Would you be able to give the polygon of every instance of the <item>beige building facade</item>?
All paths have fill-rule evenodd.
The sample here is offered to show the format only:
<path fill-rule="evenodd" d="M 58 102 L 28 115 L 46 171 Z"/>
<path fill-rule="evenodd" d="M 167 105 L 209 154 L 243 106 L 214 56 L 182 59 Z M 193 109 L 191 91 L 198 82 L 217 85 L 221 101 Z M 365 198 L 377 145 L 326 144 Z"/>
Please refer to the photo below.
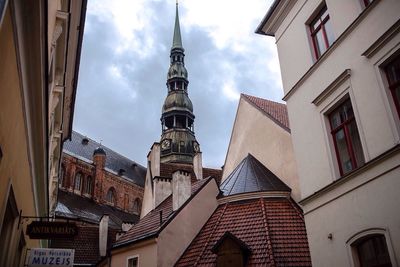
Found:
<path fill-rule="evenodd" d="M 397 210 L 400 203 L 399 193 L 400 183 L 400 110 L 399 105 L 400 55 L 400 2 L 395 0 L 375 1 L 360 0 L 342 1 L 328 0 L 294 1 L 276 0 L 258 27 L 257 33 L 275 36 L 279 56 L 285 99 L 287 104 L 295 154 L 298 167 L 302 200 L 312 260 L 314 266 L 378 266 L 397 266 L 400 262 L 400 215 Z"/>
<path fill-rule="evenodd" d="M 68 104 L 53 97 L 58 94 L 62 95 L 65 91 L 64 84 L 55 83 L 55 74 L 69 77 L 65 70 L 59 70 L 63 63 L 54 66 L 53 56 L 62 61 L 65 57 L 75 55 L 75 59 L 79 58 L 79 49 L 81 38 L 71 37 L 68 42 L 65 36 L 57 26 L 56 18 L 64 7 L 70 8 L 70 1 L 28 1 L 11 0 L 1 1 L 0 6 L 0 129 L 0 266 L 22 266 L 28 248 L 48 246 L 46 241 L 32 240 L 25 235 L 26 221 L 22 219 L 24 216 L 47 217 L 49 213 L 49 195 L 50 173 L 55 176 L 54 167 L 60 164 L 58 153 L 56 147 L 61 144 L 61 140 L 57 138 L 65 121 L 62 117 L 72 119 L 71 110 L 67 108 Z M 69 55 L 70 50 L 60 44 L 53 47 L 53 40 L 61 36 L 65 43 L 74 43 L 73 53 Z M 67 8 L 64 18 L 76 19 Z M 70 72 L 76 72 L 76 63 L 69 66 Z M 69 98 L 73 98 L 75 91 L 70 89 Z M 80 3 L 82 9 L 82 1 L 74 1 L 74 5 Z M 80 8 L 78 18 L 81 18 Z M 55 52 L 56 46 L 60 51 Z M 73 79 L 77 78 L 76 74 Z"/>
<path fill-rule="evenodd" d="M 222 181 L 230 174 L 231 174 L 238 164 L 250 153 L 260 160 L 263 164 L 275 174 L 292 189 L 291 195 L 296 201 L 300 201 L 300 190 L 296 161 L 294 155 L 292 141 L 288 121 L 286 105 L 282 103 L 278 103 L 268 100 L 252 96 L 242 94 L 240 98 L 227 153 L 223 170 Z"/>

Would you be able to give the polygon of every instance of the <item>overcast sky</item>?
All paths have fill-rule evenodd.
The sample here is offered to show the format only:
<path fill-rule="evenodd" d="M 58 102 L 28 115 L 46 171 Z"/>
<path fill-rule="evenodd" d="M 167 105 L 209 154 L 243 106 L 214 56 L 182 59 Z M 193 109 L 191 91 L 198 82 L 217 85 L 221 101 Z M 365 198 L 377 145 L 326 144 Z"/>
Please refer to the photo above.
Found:
<path fill-rule="evenodd" d="M 175 0 L 89 0 L 88 3 L 74 119 L 74 130 L 84 134 L 123 155 L 146 166 L 146 157 L 152 144 L 160 140 L 161 132 L 160 118 L 162 105 L 167 94 L 166 77 L 169 64 L 169 55 L 172 42 L 175 11 Z M 186 55 L 185 62 L 189 75 L 189 85 L 188 92 L 194 106 L 195 120 L 195 133 L 203 154 L 203 166 L 220 168 L 224 163 L 240 93 L 244 93 L 280 102 L 283 95 L 275 42 L 274 38 L 255 34 L 255 30 L 271 4 L 272 0 L 180 0 L 179 6 L 182 40 Z"/>

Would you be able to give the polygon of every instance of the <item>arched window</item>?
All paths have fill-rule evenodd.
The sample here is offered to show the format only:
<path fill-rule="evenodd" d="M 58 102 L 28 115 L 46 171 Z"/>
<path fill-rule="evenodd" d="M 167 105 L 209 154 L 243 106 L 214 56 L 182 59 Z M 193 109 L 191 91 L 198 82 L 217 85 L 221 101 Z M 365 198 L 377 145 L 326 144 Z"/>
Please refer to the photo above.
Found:
<path fill-rule="evenodd" d="M 383 228 L 371 228 L 360 232 L 353 236 L 346 242 L 350 251 L 349 255 L 351 256 L 354 266 L 359 267 L 392 267 L 392 261 L 390 260 L 394 258 L 393 249 L 390 240 L 389 233 Z"/>
<path fill-rule="evenodd" d="M 59 176 L 59 187 L 64 187 L 64 182 L 65 178 L 64 180 L 65 172 L 65 166 L 63 165 L 62 164 L 60 169 Z"/>
<path fill-rule="evenodd" d="M 85 193 L 92 195 L 90 194 L 92 194 L 92 190 L 93 186 L 92 188 L 93 181 L 91 176 L 89 176 L 91 175 L 87 176 L 85 182 L 86 180 L 85 185 Z"/>
<path fill-rule="evenodd" d="M 106 197 L 107 202 L 112 203 L 110 204 L 115 204 L 115 197 L 116 195 L 115 190 L 112 186 L 108 191 Z"/>
<path fill-rule="evenodd" d="M 369 235 L 361 238 L 352 244 L 357 256 L 357 260 L 360 266 L 365 267 L 373 267 L 377 266 L 382 267 L 390 267 L 392 266 L 388 249 L 386 242 L 385 236 L 381 234 L 375 234 Z"/>
<path fill-rule="evenodd" d="M 79 171 L 75 176 L 75 178 L 74 189 L 80 191 L 81 189 L 81 185 L 82 175 Z"/>
<path fill-rule="evenodd" d="M 132 208 L 132 210 L 133 212 L 138 214 L 139 213 L 140 213 L 141 206 L 140 204 L 140 200 L 141 199 L 137 198 L 133 201 Z"/>

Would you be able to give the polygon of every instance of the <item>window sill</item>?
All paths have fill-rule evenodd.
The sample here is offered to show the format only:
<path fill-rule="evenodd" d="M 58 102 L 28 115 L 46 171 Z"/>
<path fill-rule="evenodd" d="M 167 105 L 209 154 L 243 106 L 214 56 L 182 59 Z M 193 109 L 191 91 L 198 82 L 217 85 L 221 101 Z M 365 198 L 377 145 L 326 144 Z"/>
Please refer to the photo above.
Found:
<path fill-rule="evenodd" d="M 363 165 L 340 177 L 331 183 L 310 195 L 306 197 L 299 201 L 300 205 L 305 205 L 320 197 L 326 193 L 329 192 L 343 184 L 352 179 L 359 176 L 365 172 L 372 168 L 381 162 L 400 152 L 400 144 L 398 144 L 393 147 L 380 155 L 371 160 L 367 162 Z M 345 194 L 353 190 L 351 189 L 343 194 Z M 308 213 L 313 210 L 306 212 Z"/>

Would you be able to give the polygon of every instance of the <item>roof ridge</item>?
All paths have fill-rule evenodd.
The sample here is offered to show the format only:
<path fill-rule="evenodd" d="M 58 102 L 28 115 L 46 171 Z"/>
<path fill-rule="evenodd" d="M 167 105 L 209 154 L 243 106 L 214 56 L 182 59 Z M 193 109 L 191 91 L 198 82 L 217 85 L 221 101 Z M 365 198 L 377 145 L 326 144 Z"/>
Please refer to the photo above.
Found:
<path fill-rule="evenodd" d="M 196 259 L 196 260 L 193 266 L 197 266 L 198 263 L 200 259 L 201 255 L 203 255 L 203 254 L 209 243 L 211 238 L 213 235 L 218 225 L 219 225 L 220 221 L 224 214 L 226 210 L 229 203 L 226 203 L 218 219 L 209 235 L 208 234 L 207 240 L 204 245 L 202 249 L 201 248 L 201 252 Z"/>
<path fill-rule="evenodd" d="M 271 102 L 277 104 L 279 104 L 286 107 L 287 105 L 283 103 L 274 101 L 272 100 L 260 97 L 246 94 L 245 93 L 241 93 L 243 96 L 250 100 L 252 99 L 250 98 L 255 98 L 265 101 Z"/>
<path fill-rule="evenodd" d="M 267 249 L 271 251 L 271 254 L 270 259 L 273 266 L 275 266 L 274 251 L 273 251 L 271 239 L 269 234 L 269 230 L 267 214 L 265 213 L 267 213 L 265 205 L 264 200 L 263 198 L 260 198 L 261 209 L 262 209 L 263 220 L 265 228 L 267 245 Z"/>
<path fill-rule="evenodd" d="M 289 122 L 287 107 L 287 105 L 283 103 L 276 102 L 271 100 L 253 96 L 244 94 L 243 93 L 241 94 L 247 102 L 259 110 L 267 116 L 276 123 L 282 128 L 290 133 L 291 132 Z M 273 114 L 258 104 L 256 100 L 260 100 L 275 105 L 279 105 L 279 108 L 281 108 L 285 109 L 285 116 L 284 114 L 285 119 L 279 118 L 281 117 L 274 114 Z"/>

